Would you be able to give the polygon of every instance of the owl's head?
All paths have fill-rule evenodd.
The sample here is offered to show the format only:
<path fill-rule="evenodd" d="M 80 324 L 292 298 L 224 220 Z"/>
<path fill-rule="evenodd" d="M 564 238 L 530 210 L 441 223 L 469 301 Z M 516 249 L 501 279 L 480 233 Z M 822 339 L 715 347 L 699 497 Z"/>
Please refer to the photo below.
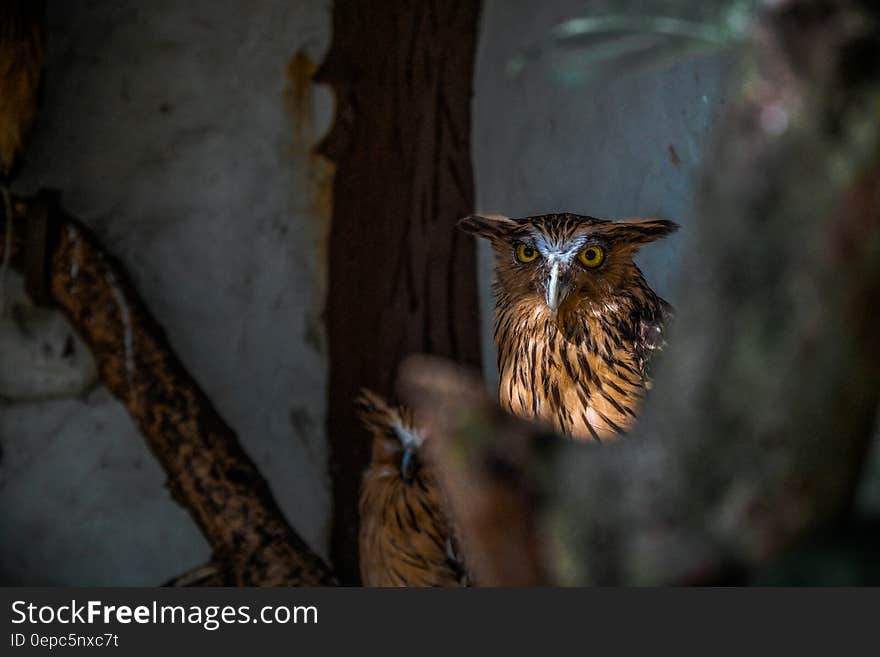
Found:
<path fill-rule="evenodd" d="M 356 411 L 364 426 L 373 436 L 372 464 L 387 467 L 389 471 L 398 472 L 401 479 L 405 482 L 410 483 L 420 466 L 420 450 L 424 440 L 423 433 L 416 425 L 411 411 L 405 407 L 389 405 L 381 396 L 367 389 L 363 389 L 355 402 Z"/>
<path fill-rule="evenodd" d="M 677 223 L 664 219 L 639 219 L 617 222 L 568 213 L 560 213 L 514 219 L 499 215 L 473 215 L 460 220 L 459 227 L 466 232 L 489 240 L 495 251 L 496 288 L 509 301 L 530 300 L 544 306 L 554 320 L 573 308 L 593 305 L 600 309 L 615 296 L 628 289 L 641 275 L 632 258 L 642 246 L 670 234 L 678 228 Z"/>

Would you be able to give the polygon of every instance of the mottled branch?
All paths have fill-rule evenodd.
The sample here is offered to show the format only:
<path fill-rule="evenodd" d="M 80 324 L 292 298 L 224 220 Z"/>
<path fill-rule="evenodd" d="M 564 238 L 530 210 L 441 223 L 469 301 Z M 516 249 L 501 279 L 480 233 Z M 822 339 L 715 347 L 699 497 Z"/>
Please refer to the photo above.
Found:
<path fill-rule="evenodd" d="M 232 582 L 239 585 L 320 585 L 334 582 L 330 571 L 286 522 L 264 478 L 240 446 L 236 436 L 177 358 L 162 330 L 139 297 L 120 265 L 104 251 L 93 234 L 81 223 L 52 206 L 45 244 L 49 264 L 46 270 L 49 295 L 92 350 L 103 384 L 125 406 L 168 475 L 168 486 L 175 499 L 189 511 L 213 549 L 215 561 L 222 563 Z M 11 255 L 13 266 L 22 270 L 28 249 L 24 241 L 30 212 L 46 206 L 43 199 L 18 199 L 14 205 L 14 236 Z M 0 222 L 0 245 L 5 244 L 7 222 Z"/>

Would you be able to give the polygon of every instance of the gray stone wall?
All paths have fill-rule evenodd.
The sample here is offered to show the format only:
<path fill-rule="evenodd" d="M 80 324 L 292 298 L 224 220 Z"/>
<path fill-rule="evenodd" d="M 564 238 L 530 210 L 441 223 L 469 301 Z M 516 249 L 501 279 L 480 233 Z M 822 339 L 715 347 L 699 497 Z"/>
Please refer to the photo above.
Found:
<path fill-rule="evenodd" d="M 309 160 L 294 129 L 287 72 L 290 59 L 301 50 L 318 62 L 329 42 L 330 0 L 187 1 L 56 2 L 49 2 L 50 40 L 46 94 L 17 193 L 47 186 L 62 190 L 64 206 L 94 229 L 108 249 L 120 258 L 182 359 L 266 475 L 282 507 L 304 538 L 324 553 L 330 493 L 324 472 L 325 361 L 321 323 L 325 221 L 316 215 Z M 163 474 L 122 407 L 100 386 L 70 398 L 0 406 L 0 486 L 3 502 L 0 518 L 0 581 L 9 584 L 156 584 L 210 558 L 208 547 L 195 526 L 163 488 Z M 319 96 L 312 111 L 316 133 L 329 124 L 333 103 Z M 52 337 L 59 359 L 63 339 Z"/>

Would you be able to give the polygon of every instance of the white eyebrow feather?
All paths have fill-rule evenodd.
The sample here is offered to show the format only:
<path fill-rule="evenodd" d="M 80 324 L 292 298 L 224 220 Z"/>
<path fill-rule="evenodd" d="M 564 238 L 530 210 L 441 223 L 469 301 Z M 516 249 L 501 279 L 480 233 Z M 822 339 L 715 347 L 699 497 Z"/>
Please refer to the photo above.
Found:
<path fill-rule="evenodd" d="M 566 262 L 572 259 L 581 249 L 588 240 L 588 235 L 580 235 L 569 240 L 561 241 L 552 241 L 543 233 L 537 230 L 531 230 L 530 234 L 534 242 L 535 247 L 549 262 L 560 261 Z"/>
<path fill-rule="evenodd" d="M 423 442 L 423 438 L 418 432 L 409 430 L 403 427 L 399 422 L 395 422 L 390 427 L 404 448 L 420 448 Z"/>

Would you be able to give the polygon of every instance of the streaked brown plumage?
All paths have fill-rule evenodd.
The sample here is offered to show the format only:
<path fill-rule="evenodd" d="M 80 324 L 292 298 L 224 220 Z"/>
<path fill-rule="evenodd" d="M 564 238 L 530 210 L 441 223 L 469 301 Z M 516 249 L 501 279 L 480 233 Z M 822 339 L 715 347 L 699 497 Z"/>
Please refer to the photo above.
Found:
<path fill-rule="evenodd" d="M 664 325 L 670 312 L 669 305 L 652 291 L 632 259 L 641 246 L 674 232 L 678 225 L 665 219 L 648 219 L 617 222 L 565 213 L 513 219 L 497 215 L 467 217 L 460 222 L 461 229 L 489 240 L 495 252 L 496 300 L 494 329 L 500 378 L 499 395 L 502 405 L 516 415 L 548 421 L 559 431 L 581 440 L 603 440 L 618 435 L 632 425 L 649 383 L 648 362 L 652 352 L 662 345 Z"/>
<path fill-rule="evenodd" d="M 44 60 L 44 35 L 45 2 L 38 0 L 0 0 L 0 179 L 9 177 L 22 150 L 36 113 L 38 88 Z"/>
<path fill-rule="evenodd" d="M 466 582 L 463 568 L 458 557 L 451 525 L 445 510 L 445 503 L 430 461 L 422 450 L 423 434 L 415 424 L 411 412 L 404 408 L 390 406 L 377 395 L 365 390 L 356 402 L 359 415 L 373 437 L 372 461 L 363 478 L 360 499 L 359 559 L 362 582 L 366 586 L 420 587 L 425 586 L 463 586 Z"/>

